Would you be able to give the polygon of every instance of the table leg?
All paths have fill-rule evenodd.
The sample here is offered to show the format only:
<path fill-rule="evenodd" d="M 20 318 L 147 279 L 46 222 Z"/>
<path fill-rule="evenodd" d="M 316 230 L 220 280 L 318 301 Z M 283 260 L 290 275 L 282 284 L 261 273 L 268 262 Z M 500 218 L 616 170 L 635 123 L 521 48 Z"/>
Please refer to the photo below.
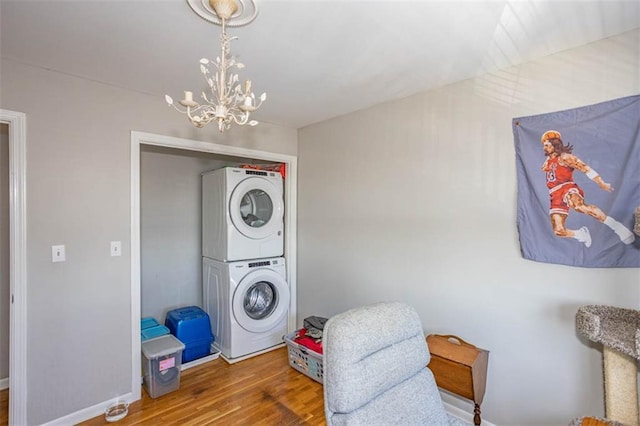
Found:
<path fill-rule="evenodd" d="M 480 405 L 476 403 L 475 402 L 474 413 L 474 422 L 475 426 L 479 426 L 481 423 L 481 415 Z"/>

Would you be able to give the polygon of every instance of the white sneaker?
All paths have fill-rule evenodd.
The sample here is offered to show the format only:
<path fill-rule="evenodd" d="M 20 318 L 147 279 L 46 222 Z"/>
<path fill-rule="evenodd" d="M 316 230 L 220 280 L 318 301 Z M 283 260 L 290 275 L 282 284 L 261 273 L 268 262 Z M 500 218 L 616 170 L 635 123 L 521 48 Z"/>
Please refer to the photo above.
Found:
<path fill-rule="evenodd" d="M 588 248 L 592 245 L 592 240 L 589 229 L 585 226 L 582 226 L 576 233 L 577 240 L 583 243 Z"/>

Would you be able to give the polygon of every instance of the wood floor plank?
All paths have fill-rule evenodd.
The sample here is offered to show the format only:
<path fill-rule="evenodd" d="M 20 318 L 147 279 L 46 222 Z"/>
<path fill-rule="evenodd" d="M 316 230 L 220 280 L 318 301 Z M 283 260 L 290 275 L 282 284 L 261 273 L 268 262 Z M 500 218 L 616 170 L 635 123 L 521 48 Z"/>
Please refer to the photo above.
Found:
<path fill-rule="evenodd" d="M 191 426 L 214 425 L 248 425 L 325 426 L 322 385 L 289 367 L 286 347 L 262 355 L 231 365 L 220 358 L 182 372 L 179 390 L 154 399 L 143 390 L 142 399 L 132 404 L 127 416 L 115 425 L 180 425 Z M 0 392 L 0 426 L 8 425 L 8 389 Z M 86 426 L 109 425 L 102 415 L 80 424 Z"/>
<path fill-rule="evenodd" d="M 8 425 L 8 416 L 9 394 L 9 388 L 4 390 L 0 391 L 0 426 L 4 426 Z"/>
<path fill-rule="evenodd" d="M 325 426 L 322 385 L 290 367 L 286 347 L 275 350 L 231 365 L 220 358 L 181 372 L 180 389 L 153 400 L 143 389 L 142 399 L 132 404 L 126 417 L 114 424 L 119 426 L 132 425 L 182 425 L 187 426 L 218 425 L 246 425 Z M 83 426 L 108 425 L 103 415 L 79 424 Z"/>

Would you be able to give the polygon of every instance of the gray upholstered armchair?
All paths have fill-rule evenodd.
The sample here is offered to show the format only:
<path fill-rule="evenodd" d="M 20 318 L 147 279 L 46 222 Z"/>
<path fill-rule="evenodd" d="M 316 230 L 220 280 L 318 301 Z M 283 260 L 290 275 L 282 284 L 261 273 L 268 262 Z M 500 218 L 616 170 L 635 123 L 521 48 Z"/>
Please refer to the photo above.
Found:
<path fill-rule="evenodd" d="M 387 425 L 425 425 L 432 426 L 467 425 L 456 418 L 447 415 L 432 373 L 427 367 L 430 358 L 418 313 L 411 307 L 401 303 L 382 303 L 354 309 L 332 317 L 325 325 L 323 339 L 324 398 L 327 426 L 348 425 L 364 425 L 368 426 Z"/>

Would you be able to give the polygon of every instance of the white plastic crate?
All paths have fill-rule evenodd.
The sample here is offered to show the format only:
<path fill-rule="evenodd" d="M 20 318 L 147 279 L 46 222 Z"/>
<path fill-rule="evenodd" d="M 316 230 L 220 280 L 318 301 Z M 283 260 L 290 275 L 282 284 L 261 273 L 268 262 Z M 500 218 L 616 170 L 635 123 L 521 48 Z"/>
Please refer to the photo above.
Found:
<path fill-rule="evenodd" d="M 295 342 L 294 340 L 296 333 L 295 332 L 284 336 L 284 337 L 288 350 L 288 357 L 290 366 L 296 370 L 304 374 L 320 383 L 323 383 L 323 360 L 322 355 L 310 349 Z"/>

